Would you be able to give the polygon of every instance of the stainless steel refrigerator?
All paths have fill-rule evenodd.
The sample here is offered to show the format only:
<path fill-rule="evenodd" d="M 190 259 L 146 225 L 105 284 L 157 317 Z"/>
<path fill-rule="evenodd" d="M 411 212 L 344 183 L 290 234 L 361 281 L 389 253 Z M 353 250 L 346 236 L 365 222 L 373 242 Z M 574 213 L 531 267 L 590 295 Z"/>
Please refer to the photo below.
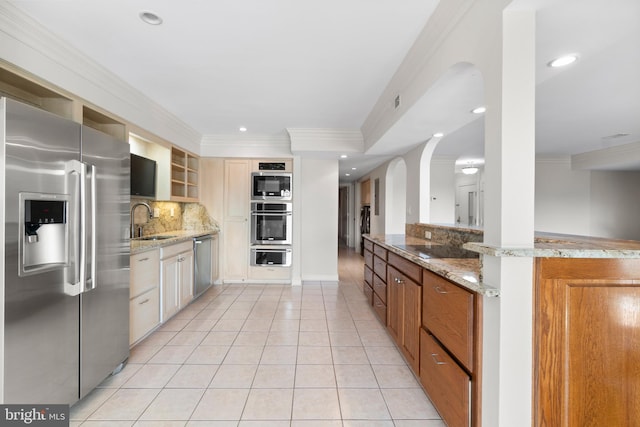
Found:
<path fill-rule="evenodd" d="M 0 258 L 2 266 L 0 333 L 0 402 L 31 404 L 76 403 L 128 359 L 129 303 L 129 252 L 128 225 L 129 195 L 129 144 L 90 128 L 7 98 L 0 98 L 1 175 L 4 203 L 1 210 L 4 225 L 1 232 L 5 241 Z"/>

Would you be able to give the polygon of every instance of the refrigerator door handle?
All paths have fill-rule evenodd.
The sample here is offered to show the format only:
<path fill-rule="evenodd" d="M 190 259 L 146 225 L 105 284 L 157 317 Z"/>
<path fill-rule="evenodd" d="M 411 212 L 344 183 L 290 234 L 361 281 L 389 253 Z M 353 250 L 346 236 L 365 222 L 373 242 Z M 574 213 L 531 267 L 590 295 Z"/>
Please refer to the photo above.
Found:
<path fill-rule="evenodd" d="M 95 165 L 85 165 L 89 168 L 90 196 L 90 213 L 89 215 L 91 223 L 89 236 L 86 235 L 86 225 L 85 228 L 85 242 L 89 237 L 90 241 L 90 257 L 88 258 L 90 275 L 86 277 L 83 293 L 96 288 L 97 284 L 97 271 L 96 267 L 97 253 L 96 230 L 97 198 L 96 189 L 97 191 L 96 178 L 96 169 Z"/>
<path fill-rule="evenodd" d="M 74 176 L 76 177 L 76 182 L 70 190 L 72 194 L 72 205 L 69 211 L 70 223 L 70 228 L 69 237 L 72 254 L 71 256 L 72 260 L 69 267 L 72 269 L 72 276 L 70 281 L 65 270 L 65 280 L 64 289 L 65 293 L 71 296 L 75 296 L 80 294 L 84 291 L 86 276 L 86 264 L 85 260 L 86 256 L 86 211 L 85 207 L 86 185 L 86 168 L 84 164 L 76 160 L 72 160 L 67 163 L 67 178 Z"/>

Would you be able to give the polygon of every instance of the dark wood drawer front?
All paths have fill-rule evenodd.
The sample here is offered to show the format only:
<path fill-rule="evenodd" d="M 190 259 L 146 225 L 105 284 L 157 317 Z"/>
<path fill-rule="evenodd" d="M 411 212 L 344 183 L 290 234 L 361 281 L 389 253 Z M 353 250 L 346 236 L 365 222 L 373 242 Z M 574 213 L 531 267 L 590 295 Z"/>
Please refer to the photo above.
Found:
<path fill-rule="evenodd" d="M 374 245 L 374 254 L 379 257 L 386 261 L 387 259 L 387 250 L 381 246 L 377 245 Z"/>
<path fill-rule="evenodd" d="M 473 327 L 474 311 L 473 306 L 474 298 L 473 294 L 430 272 L 425 270 L 423 280 L 423 301 L 422 312 L 423 326 L 429 330 L 471 373 L 473 370 Z"/>
<path fill-rule="evenodd" d="M 373 296 L 374 296 L 372 288 L 365 284 L 363 288 L 363 291 L 365 295 L 367 301 L 369 305 L 372 305 L 373 303 Z"/>
<path fill-rule="evenodd" d="M 406 276 L 411 279 L 418 284 L 422 284 L 422 276 L 421 274 L 422 268 L 412 262 L 393 253 L 388 253 L 388 263 L 393 266 L 401 272 Z"/>
<path fill-rule="evenodd" d="M 465 427 L 470 426 L 470 378 L 466 373 L 447 353 L 432 336 L 421 328 L 420 335 L 420 380 L 431 400 L 447 425 L 453 427 Z"/>
<path fill-rule="evenodd" d="M 387 287 L 386 282 L 384 282 L 381 278 L 376 275 L 374 275 L 373 280 L 373 287 L 374 291 L 380 299 L 380 300 L 386 304 L 387 300 Z"/>
<path fill-rule="evenodd" d="M 373 298 L 373 305 L 374 311 L 377 316 L 382 324 L 386 326 L 387 318 L 387 308 L 385 303 L 379 298 L 377 294 L 374 293 Z"/>
<path fill-rule="evenodd" d="M 374 256 L 373 263 L 374 263 L 373 268 L 374 271 L 376 275 L 377 275 L 384 280 L 386 280 L 386 262 L 382 259 L 376 256 Z"/>
<path fill-rule="evenodd" d="M 373 246 L 374 246 L 373 242 L 367 239 L 364 239 L 364 246 L 365 250 L 367 250 L 371 252 L 373 252 Z"/>
<path fill-rule="evenodd" d="M 374 277 L 373 271 L 372 269 L 365 265 L 364 268 L 364 279 L 370 288 L 371 287 L 373 286 L 373 275 Z"/>
<path fill-rule="evenodd" d="M 370 251 L 366 251 L 365 249 L 364 254 L 364 264 L 370 268 L 373 269 L 374 264 L 373 263 L 373 253 Z"/>

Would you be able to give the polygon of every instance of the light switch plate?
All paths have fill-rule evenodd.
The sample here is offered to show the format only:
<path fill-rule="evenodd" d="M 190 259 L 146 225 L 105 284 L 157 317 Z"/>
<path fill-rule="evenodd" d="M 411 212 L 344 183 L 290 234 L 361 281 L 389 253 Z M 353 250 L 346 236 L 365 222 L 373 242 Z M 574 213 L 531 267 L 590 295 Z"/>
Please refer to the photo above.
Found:
<path fill-rule="evenodd" d="M 160 209 L 156 207 L 156 208 L 153 209 L 153 216 L 154 218 L 158 218 L 160 215 Z"/>

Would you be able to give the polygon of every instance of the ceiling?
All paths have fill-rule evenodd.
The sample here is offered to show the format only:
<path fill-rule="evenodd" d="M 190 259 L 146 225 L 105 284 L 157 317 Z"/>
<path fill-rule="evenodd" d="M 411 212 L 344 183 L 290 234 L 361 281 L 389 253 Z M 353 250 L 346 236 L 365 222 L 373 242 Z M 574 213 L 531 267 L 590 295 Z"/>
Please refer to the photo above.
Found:
<path fill-rule="evenodd" d="M 401 8 L 395 0 L 325 0 L 321 2 L 304 2 L 297 0 L 153 0 L 8 0 L 62 39 L 123 79 L 204 135 L 237 134 L 241 125 L 249 129 L 242 135 L 280 135 L 288 128 L 359 129 L 439 2 L 435 0 L 403 0 Z M 538 5 L 537 34 L 536 152 L 543 156 L 571 155 L 640 141 L 640 2 L 633 0 L 529 0 Z M 483 103 L 482 76 L 474 67 L 452 68 L 393 126 L 371 152 L 339 161 L 341 180 L 355 180 L 384 161 L 428 140 L 434 132 L 445 132 L 433 155 L 464 159 L 483 159 L 483 117 L 469 114 L 470 109 Z M 559 54 L 577 52 L 580 60 L 564 69 L 551 69 L 545 65 Z M 138 16 L 141 11 L 151 11 L 163 18 L 163 25 L 153 26 L 143 23 Z"/>

